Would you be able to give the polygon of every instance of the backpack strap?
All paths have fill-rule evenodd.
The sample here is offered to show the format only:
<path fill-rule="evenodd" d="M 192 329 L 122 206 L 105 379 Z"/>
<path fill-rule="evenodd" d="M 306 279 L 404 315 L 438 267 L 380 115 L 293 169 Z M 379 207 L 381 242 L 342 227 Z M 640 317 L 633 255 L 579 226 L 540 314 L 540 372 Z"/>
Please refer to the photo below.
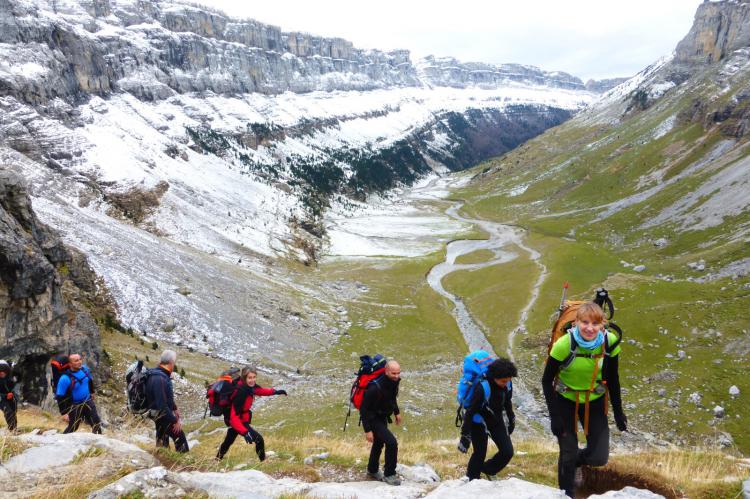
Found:
<path fill-rule="evenodd" d="M 561 364 L 561 370 L 568 368 L 572 363 L 575 359 L 577 355 L 578 344 L 570 329 L 566 332 L 570 340 L 570 348 L 568 356 L 565 358 Z"/>

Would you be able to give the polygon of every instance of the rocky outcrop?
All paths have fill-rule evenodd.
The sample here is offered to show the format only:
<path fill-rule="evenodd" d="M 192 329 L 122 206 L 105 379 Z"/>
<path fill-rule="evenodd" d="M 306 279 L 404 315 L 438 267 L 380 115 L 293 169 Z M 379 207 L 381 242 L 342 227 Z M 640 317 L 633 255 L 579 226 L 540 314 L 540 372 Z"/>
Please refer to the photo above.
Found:
<path fill-rule="evenodd" d="M 705 1 L 698 7 L 692 28 L 683 40 L 677 45 L 675 61 L 679 63 L 694 65 L 708 64 L 720 61 L 737 49 L 750 46 L 750 4 L 733 0 L 723 1 Z"/>
<path fill-rule="evenodd" d="M 14 362 L 21 379 L 24 399 L 33 403 L 40 403 L 46 398 L 49 384 L 47 378 L 47 362 L 55 353 L 76 351 L 83 353 L 89 366 L 97 367 L 101 356 L 99 328 L 86 307 L 97 306 L 107 308 L 102 301 L 98 281 L 82 255 L 65 247 L 55 232 L 39 222 L 32 210 L 30 198 L 22 178 L 11 170 L 0 167 L 0 328 L 0 357 Z"/>

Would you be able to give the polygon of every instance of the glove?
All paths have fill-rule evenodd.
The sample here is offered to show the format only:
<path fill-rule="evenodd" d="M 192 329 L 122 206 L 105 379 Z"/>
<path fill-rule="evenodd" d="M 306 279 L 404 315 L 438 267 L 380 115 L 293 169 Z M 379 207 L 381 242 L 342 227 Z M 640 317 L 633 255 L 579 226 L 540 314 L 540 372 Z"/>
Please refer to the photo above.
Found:
<path fill-rule="evenodd" d="M 243 436 L 245 440 L 248 444 L 252 444 L 255 443 L 253 437 L 250 432 L 248 432 L 244 435 Z"/>
<path fill-rule="evenodd" d="M 276 390 L 274 391 L 274 395 L 282 395 L 287 396 L 287 392 L 285 390 L 281 389 L 282 390 Z"/>
<path fill-rule="evenodd" d="M 627 430 L 627 418 L 623 412 L 619 411 L 620 412 L 615 412 L 614 417 L 616 425 L 619 431 L 623 432 Z"/>
<path fill-rule="evenodd" d="M 557 437 L 561 437 L 564 433 L 564 426 L 562 421 L 559 416 L 554 416 L 550 415 L 550 427 L 553 434 Z"/>
<path fill-rule="evenodd" d="M 514 416 L 513 417 L 509 417 L 508 422 L 508 426 L 507 428 L 509 436 L 511 434 L 512 434 L 515 428 L 515 422 L 516 420 Z"/>
<path fill-rule="evenodd" d="M 461 453 L 467 453 L 469 448 L 471 444 L 471 437 L 468 435 L 461 435 L 457 448 Z"/>
<path fill-rule="evenodd" d="M 12 400 L 14 397 L 12 392 L 8 392 L 6 396 L 7 401 L 8 400 Z"/>

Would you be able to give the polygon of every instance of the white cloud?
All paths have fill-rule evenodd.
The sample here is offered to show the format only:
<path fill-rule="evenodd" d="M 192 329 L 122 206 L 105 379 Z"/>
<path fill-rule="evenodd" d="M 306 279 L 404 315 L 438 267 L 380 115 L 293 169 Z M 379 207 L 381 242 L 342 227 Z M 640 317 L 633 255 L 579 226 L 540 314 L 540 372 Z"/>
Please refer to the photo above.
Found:
<path fill-rule="evenodd" d="M 694 14 L 701 0 L 630 0 L 626 2 L 606 0 L 540 0 L 527 2 L 494 0 L 382 0 L 375 2 L 354 2 L 350 0 L 251 2 L 239 2 L 235 0 L 200 0 L 204 4 L 220 8 L 231 16 L 248 17 L 279 26 L 285 31 L 305 31 L 323 36 L 346 38 L 360 48 L 409 49 L 417 57 L 431 54 L 456 57 L 462 60 L 496 63 L 513 62 L 536 65 L 545 69 L 566 71 L 585 79 L 632 75 L 661 56 L 670 53 L 690 28 Z"/>

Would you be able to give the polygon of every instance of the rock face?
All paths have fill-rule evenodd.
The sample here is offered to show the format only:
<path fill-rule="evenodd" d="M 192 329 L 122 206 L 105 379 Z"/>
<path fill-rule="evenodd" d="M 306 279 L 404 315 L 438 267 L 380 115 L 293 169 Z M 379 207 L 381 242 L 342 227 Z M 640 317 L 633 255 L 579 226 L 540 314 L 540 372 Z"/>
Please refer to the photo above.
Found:
<path fill-rule="evenodd" d="M 21 379 L 24 399 L 33 403 L 40 403 L 46 398 L 48 385 L 46 369 L 49 358 L 55 353 L 75 351 L 84 353 L 88 364 L 95 368 L 100 362 L 100 341 L 98 327 L 82 304 L 97 300 L 97 282 L 84 257 L 66 248 L 54 231 L 39 222 L 32 210 L 30 198 L 22 178 L 15 172 L 0 166 L 0 325 L 2 329 L 0 340 L 0 357 L 14 362 Z"/>
<path fill-rule="evenodd" d="M 696 64 L 708 64 L 722 60 L 729 54 L 738 49 L 750 46 L 750 4 L 731 0 L 716 2 L 703 2 L 698 8 L 692 28 L 685 38 L 677 45 L 675 61 L 679 63 Z"/>
<path fill-rule="evenodd" d="M 582 81 L 566 73 L 542 71 L 534 67 L 511 64 L 496 66 L 478 63 L 462 64 L 451 58 L 428 58 L 420 66 L 420 75 L 405 49 L 388 52 L 357 49 L 348 41 L 338 38 L 325 38 L 297 32 L 284 33 L 280 28 L 253 21 L 232 19 L 220 12 L 167 1 L 145 2 L 69 2 L 0 0 L 0 42 L 14 45 L 12 49 L 0 48 L 0 52 L 16 70 L 0 75 L 0 90 L 30 104 L 43 104 L 57 97 L 70 102 L 82 99 L 88 94 L 104 96 L 123 90 L 145 100 L 164 99 L 176 94 L 210 91 L 217 94 L 303 92 L 318 90 L 367 90 L 397 86 L 420 86 L 425 83 L 440 86 L 463 87 L 469 85 L 492 87 L 512 81 L 583 91 Z"/>
<path fill-rule="evenodd" d="M 495 88 L 499 85 L 515 82 L 575 90 L 584 90 L 584 85 L 580 79 L 564 72 L 547 72 L 535 67 L 517 64 L 508 64 L 496 65 L 474 62 L 463 63 L 451 57 L 440 57 L 428 56 L 418 62 L 417 66 L 422 79 L 432 85 L 461 88 L 472 86 L 477 86 L 481 88 Z"/>

